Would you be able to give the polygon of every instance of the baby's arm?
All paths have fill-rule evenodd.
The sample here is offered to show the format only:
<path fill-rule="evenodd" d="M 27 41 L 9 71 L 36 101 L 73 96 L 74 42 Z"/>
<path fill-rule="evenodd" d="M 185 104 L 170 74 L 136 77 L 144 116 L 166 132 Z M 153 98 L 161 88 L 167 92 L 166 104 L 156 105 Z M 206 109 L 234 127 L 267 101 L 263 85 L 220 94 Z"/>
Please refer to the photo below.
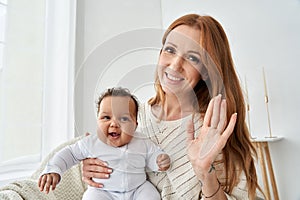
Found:
<path fill-rule="evenodd" d="M 161 154 L 157 156 L 157 160 L 156 161 L 160 171 L 165 171 L 169 169 L 170 165 L 170 158 L 168 154 Z"/>
<path fill-rule="evenodd" d="M 78 164 L 81 160 L 85 158 L 86 154 L 86 150 L 81 147 L 84 140 L 80 140 L 75 143 L 67 146 L 58 151 L 48 162 L 39 179 L 38 184 L 40 191 L 44 191 L 45 189 L 45 193 L 48 194 L 50 190 L 50 185 L 53 191 L 54 190 L 59 182 L 64 172 L 76 164 Z"/>
<path fill-rule="evenodd" d="M 55 190 L 57 184 L 59 183 L 60 179 L 60 175 L 57 173 L 47 173 L 49 174 L 45 174 L 41 176 L 40 177 L 38 181 L 38 186 L 40 190 L 40 191 L 44 191 L 45 188 L 45 193 L 48 194 L 50 190 L 50 185 L 53 191 L 54 190 Z"/>

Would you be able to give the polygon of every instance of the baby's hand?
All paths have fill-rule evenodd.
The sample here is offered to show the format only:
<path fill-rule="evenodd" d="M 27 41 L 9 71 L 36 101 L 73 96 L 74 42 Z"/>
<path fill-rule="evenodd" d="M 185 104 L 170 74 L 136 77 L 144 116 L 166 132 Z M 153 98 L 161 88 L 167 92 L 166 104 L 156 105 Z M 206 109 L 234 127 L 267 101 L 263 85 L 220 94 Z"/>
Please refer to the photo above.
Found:
<path fill-rule="evenodd" d="M 40 177 L 38 182 L 38 186 L 40 190 L 40 191 L 44 191 L 45 188 L 45 193 L 48 194 L 50 189 L 50 185 L 53 191 L 54 190 L 55 190 L 57 184 L 59 183 L 60 179 L 60 175 L 56 173 L 48 173 L 50 174 L 45 174 Z"/>
<path fill-rule="evenodd" d="M 165 154 L 161 154 L 157 157 L 157 161 L 156 161 L 160 171 L 164 171 L 168 170 L 170 166 L 170 161 L 171 163 L 169 155 Z"/>

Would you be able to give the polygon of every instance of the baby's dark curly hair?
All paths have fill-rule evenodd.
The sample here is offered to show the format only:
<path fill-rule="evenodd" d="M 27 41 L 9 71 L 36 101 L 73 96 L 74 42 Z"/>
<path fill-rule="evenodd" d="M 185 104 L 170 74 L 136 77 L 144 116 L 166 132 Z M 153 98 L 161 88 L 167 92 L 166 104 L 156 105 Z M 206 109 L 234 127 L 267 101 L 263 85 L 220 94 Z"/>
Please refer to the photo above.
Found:
<path fill-rule="evenodd" d="M 99 113 L 100 104 L 105 97 L 111 97 L 109 96 L 120 97 L 129 97 L 134 101 L 136 110 L 136 117 L 137 119 L 139 103 L 138 102 L 137 97 L 130 93 L 129 89 L 120 87 L 112 87 L 114 88 L 109 88 L 102 93 L 99 97 L 97 103 L 97 113 Z"/>

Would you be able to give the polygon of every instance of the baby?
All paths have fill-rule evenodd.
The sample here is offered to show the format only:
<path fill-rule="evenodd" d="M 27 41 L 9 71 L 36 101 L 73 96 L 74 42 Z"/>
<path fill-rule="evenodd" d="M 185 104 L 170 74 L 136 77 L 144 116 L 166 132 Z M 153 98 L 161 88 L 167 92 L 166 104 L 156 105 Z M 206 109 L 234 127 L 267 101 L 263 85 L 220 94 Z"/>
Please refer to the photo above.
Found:
<path fill-rule="evenodd" d="M 103 200 L 116 199 L 116 200 L 125 199 L 150 200 L 161 199 L 160 195 L 156 189 L 150 182 L 146 180 L 146 170 L 159 171 L 166 171 L 170 166 L 170 157 L 166 154 L 157 146 L 148 139 L 143 137 L 140 133 L 136 132 L 137 123 L 138 103 L 136 99 L 127 89 L 121 88 L 110 88 L 99 97 L 97 115 L 97 135 L 90 135 L 80 140 L 76 143 L 68 146 L 59 151 L 49 162 L 38 181 L 38 185 L 41 191 L 49 192 L 50 185 L 53 191 L 59 182 L 63 173 L 72 166 L 87 158 L 99 158 L 107 162 L 109 167 L 113 169 L 109 179 L 94 179 L 94 181 L 104 184 L 103 188 L 97 188 L 89 186 L 82 198 L 88 200 L 99 199 Z"/>

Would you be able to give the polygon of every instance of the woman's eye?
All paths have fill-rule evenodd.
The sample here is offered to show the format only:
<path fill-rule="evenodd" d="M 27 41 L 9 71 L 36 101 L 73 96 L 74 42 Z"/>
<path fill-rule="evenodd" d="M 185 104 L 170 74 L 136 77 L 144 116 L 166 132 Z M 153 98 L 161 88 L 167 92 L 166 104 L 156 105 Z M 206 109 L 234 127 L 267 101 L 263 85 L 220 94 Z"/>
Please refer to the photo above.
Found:
<path fill-rule="evenodd" d="M 200 59 L 193 55 L 188 55 L 187 58 L 187 60 L 193 63 L 194 64 L 199 64 L 200 60 Z"/>
<path fill-rule="evenodd" d="M 164 48 L 164 51 L 171 54 L 175 54 L 176 52 L 175 48 L 168 46 Z"/>

